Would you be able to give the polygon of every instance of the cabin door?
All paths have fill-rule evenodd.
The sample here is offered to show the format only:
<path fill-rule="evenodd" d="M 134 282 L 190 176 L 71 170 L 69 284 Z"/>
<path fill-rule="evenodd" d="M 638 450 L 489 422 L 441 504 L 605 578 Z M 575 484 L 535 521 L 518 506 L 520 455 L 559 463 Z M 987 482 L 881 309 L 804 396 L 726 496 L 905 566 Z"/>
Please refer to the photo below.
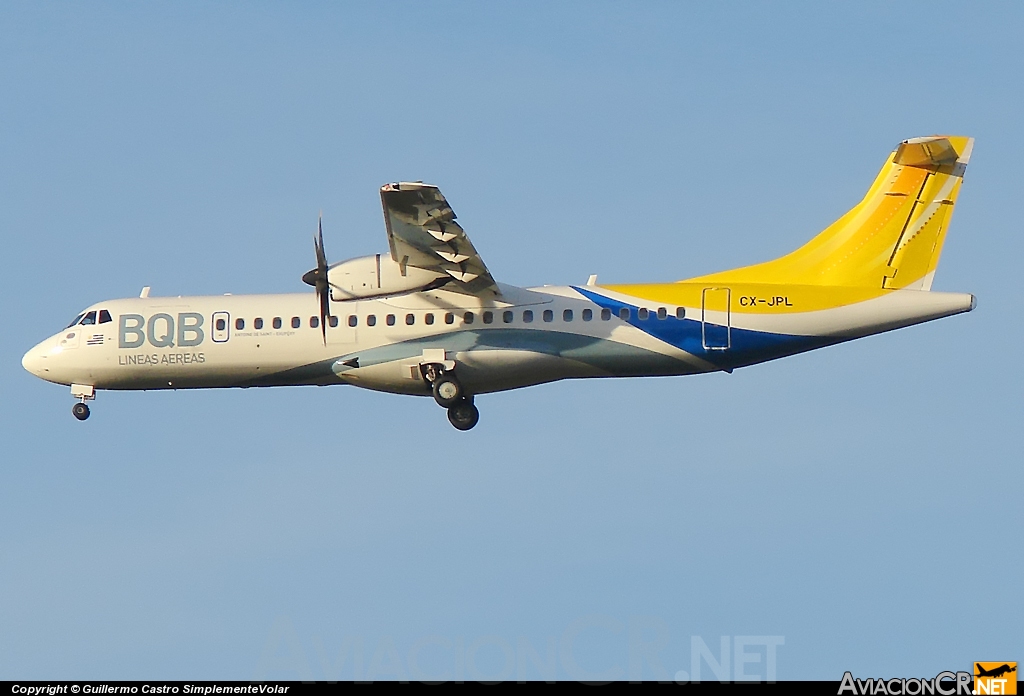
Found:
<path fill-rule="evenodd" d="M 704 289 L 702 295 L 702 342 L 705 350 L 726 350 L 731 346 L 730 289 L 726 288 L 709 287 Z"/>

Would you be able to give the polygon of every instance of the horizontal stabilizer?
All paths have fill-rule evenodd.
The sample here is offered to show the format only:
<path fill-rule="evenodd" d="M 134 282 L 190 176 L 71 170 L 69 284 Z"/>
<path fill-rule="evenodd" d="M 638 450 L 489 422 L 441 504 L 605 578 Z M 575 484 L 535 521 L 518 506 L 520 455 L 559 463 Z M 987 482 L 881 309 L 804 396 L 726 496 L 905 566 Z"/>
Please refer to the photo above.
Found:
<path fill-rule="evenodd" d="M 959 155 L 948 138 L 930 137 L 932 138 L 917 138 L 904 141 L 897 149 L 893 160 L 895 164 L 915 167 L 934 168 L 953 164 L 958 160 Z"/>

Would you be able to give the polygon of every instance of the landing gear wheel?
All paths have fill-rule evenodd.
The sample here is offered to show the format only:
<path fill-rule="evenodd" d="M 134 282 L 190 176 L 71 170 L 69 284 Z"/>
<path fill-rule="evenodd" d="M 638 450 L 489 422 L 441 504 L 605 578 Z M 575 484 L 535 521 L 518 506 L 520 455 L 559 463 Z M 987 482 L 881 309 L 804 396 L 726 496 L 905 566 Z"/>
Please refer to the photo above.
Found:
<path fill-rule="evenodd" d="M 453 407 L 463 399 L 463 390 L 460 384 L 454 376 L 443 373 L 433 381 L 432 393 L 437 403 L 444 408 L 449 408 Z"/>
<path fill-rule="evenodd" d="M 476 406 L 468 401 L 464 400 L 448 408 L 448 419 L 455 428 L 462 431 L 467 431 L 473 428 L 479 422 L 479 412 Z"/>
<path fill-rule="evenodd" d="M 72 409 L 72 412 L 75 418 L 81 421 L 88 419 L 90 415 L 90 408 L 84 403 L 75 403 Z"/>

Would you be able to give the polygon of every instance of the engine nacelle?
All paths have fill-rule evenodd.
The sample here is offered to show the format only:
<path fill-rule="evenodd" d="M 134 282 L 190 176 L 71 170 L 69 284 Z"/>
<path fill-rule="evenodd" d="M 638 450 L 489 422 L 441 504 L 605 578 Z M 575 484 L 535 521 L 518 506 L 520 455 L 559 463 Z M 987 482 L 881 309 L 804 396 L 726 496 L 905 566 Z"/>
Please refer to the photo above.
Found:
<path fill-rule="evenodd" d="M 417 291 L 429 287 L 437 287 L 450 277 L 445 274 L 397 263 L 388 255 L 377 254 L 347 260 L 331 266 L 328 270 L 328 280 L 331 286 L 331 296 L 334 301 L 369 298 Z"/>

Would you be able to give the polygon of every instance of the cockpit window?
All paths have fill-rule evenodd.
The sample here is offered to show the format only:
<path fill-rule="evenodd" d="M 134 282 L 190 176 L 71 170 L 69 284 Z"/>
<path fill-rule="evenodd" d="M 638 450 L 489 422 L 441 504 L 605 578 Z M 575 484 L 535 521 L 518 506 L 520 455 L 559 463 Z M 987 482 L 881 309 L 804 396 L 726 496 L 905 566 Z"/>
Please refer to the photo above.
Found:
<path fill-rule="evenodd" d="M 65 328 L 69 328 L 75 325 L 77 325 L 80 320 L 84 317 L 85 313 L 84 312 L 79 314 L 69 323 L 69 325 Z"/>
<path fill-rule="evenodd" d="M 83 325 L 92 325 L 96 324 L 97 315 L 97 311 L 90 311 L 83 317 L 80 323 Z"/>
<path fill-rule="evenodd" d="M 108 310 L 103 309 L 99 311 L 99 324 L 110 323 L 112 320 L 111 316 Z"/>

